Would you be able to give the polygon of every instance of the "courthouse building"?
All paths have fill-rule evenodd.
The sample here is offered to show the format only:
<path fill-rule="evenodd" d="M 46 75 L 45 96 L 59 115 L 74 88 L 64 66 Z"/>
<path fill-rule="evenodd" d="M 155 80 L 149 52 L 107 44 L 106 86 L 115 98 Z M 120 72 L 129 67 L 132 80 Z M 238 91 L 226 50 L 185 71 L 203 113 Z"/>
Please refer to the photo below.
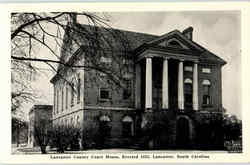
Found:
<path fill-rule="evenodd" d="M 93 69 L 71 69 L 68 67 L 59 66 L 57 74 L 51 80 L 54 86 L 54 95 L 53 124 L 70 124 L 83 129 L 82 137 L 87 145 L 93 144 L 90 139 L 95 139 L 98 133 L 102 132 L 101 136 L 105 137 L 104 144 L 105 147 L 139 147 L 141 146 L 155 148 L 195 148 L 218 149 L 222 147 L 223 143 L 223 136 L 221 131 L 222 109 L 222 66 L 227 63 L 222 59 L 205 48 L 193 41 L 193 28 L 189 27 L 182 32 L 175 30 L 160 36 L 128 31 L 118 30 L 128 41 L 131 46 L 131 50 L 127 51 L 132 55 L 128 63 L 129 71 L 123 74 L 127 84 L 126 88 L 119 88 L 114 89 L 109 86 L 110 83 L 106 75 Z M 61 59 L 69 64 L 82 65 L 87 65 L 84 46 L 80 46 L 73 50 L 72 54 L 67 54 L 67 52 L 62 50 L 61 55 Z M 117 61 L 112 58 L 100 55 L 100 62 L 111 67 L 116 65 Z M 67 42 L 68 45 L 63 47 L 71 47 L 72 42 Z M 94 85 L 92 79 L 99 76 Z M 66 39 L 68 37 L 73 34 L 65 34 Z M 79 25 L 84 27 L 93 28 L 86 25 Z"/>

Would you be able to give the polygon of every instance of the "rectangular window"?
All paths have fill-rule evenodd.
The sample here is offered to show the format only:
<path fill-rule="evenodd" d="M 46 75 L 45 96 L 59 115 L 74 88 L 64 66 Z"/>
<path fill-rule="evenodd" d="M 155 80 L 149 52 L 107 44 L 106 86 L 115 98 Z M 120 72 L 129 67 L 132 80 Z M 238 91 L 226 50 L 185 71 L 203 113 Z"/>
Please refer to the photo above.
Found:
<path fill-rule="evenodd" d="M 131 91 L 132 87 L 131 80 L 126 80 L 125 85 L 126 83 L 126 87 L 123 91 L 123 99 L 125 100 L 130 98 L 131 96 Z"/>
<path fill-rule="evenodd" d="M 191 66 L 185 66 L 184 69 L 184 71 L 191 72 L 193 71 L 193 67 Z"/>
<path fill-rule="evenodd" d="M 123 122 L 122 125 L 123 129 L 122 130 L 123 137 L 127 137 L 127 138 L 132 136 L 132 122 Z"/>
<path fill-rule="evenodd" d="M 100 100 L 106 100 L 111 98 L 110 92 L 111 91 L 105 88 L 101 88 L 100 91 L 99 96 Z"/>
<path fill-rule="evenodd" d="M 80 99 L 81 85 L 81 81 L 80 76 L 78 73 L 78 78 L 77 91 L 77 103 L 80 103 Z"/>
<path fill-rule="evenodd" d="M 211 69 L 209 68 L 202 68 L 202 73 L 211 73 Z"/>
<path fill-rule="evenodd" d="M 203 105 L 210 105 L 210 96 L 208 95 L 203 95 Z"/>
<path fill-rule="evenodd" d="M 74 88 L 74 84 L 72 84 L 71 89 L 71 106 L 74 106 L 74 96 L 75 98 L 74 91 L 75 93 Z"/>
<path fill-rule="evenodd" d="M 184 88 L 185 87 L 184 95 L 185 99 L 184 97 L 185 103 L 185 107 L 187 108 L 191 108 L 192 106 L 192 100 L 193 94 L 192 96 L 193 90 L 192 92 L 193 87 L 192 89 L 192 83 L 185 83 L 184 86 L 185 84 Z"/>
<path fill-rule="evenodd" d="M 80 118 L 77 114 L 77 126 L 80 126 Z"/>
<path fill-rule="evenodd" d="M 64 108 L 64 88 L 63 86 L 62 91 L 61 104 L 61 109 L 63 112 Z"/>
<path fill-rule="evenodd" d="M 66 103 L 66 109 L 68 109 L 68 85 L 66 85 L 66 101 L 65 99 Z"/>
<path fill-rule="evenodd" d="M 203 105 L 210 105 L 211 104 L 210 91 L 210 86 L 208 85 L 203 85 Z"/>

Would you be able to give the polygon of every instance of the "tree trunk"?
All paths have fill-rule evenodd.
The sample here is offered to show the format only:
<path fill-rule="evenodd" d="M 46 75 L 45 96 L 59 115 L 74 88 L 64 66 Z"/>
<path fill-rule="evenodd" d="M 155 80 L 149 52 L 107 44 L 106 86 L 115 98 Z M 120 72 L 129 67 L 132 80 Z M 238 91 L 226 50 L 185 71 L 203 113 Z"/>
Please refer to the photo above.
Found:
<path fill-rule="evenodd" d="M 42 155 L 43 154 L 47 154 L 46 150 L 46 146 L 42 146 L 42 144 L 40 147 Z"/>
<path fill-rule="evenodd" d="M 20 125 L 18 123 L 17 132 L 17 140 L 16 138 L 17 142 L 17 147 L 19 147 L 20 139 L 19 140 L 20 136 Z"/>

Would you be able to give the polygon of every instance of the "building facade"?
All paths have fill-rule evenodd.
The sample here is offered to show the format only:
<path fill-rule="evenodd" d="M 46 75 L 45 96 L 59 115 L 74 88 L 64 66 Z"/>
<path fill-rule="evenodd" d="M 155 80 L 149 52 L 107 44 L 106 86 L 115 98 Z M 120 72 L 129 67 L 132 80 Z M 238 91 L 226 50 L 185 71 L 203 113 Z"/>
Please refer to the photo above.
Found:
<path fill-rule="evenodd" d="M 36 131 L 38 136 L 45 136 L 43 137 L 39 137 L 42 138 L 46 137 L 46 131 L 47 131 L 51 128 L 52 124 L 51 122 L 52 118 L 52 114 L 53 106 L 51 105 L 34 105 L 29 112 L 29 119 L 28 138 L 28 146 L 31 147 L 39 146 L 38 142 L 36 139 Z M 39 134 L 38 132 L 39 130 Z"/>
<path fill-rule="evenodd" d="M 129 60 L 117 59 L 102 54 L 96 58 L 102 66 L 107 66 L 107 68 L 113 68 L 114 73 L 118 70 L 119 66 L 126 66 L 126 71 L 122 71 L 122 78 L 124 87 L 119 87 L 114 88 L 113 81 L 111 81 L 108 73 L 98 71 L 91 69 L 71 69 L 64 67 L 59 67 L 57 74 L 52 78 L 51 82 L 54 86 L 54 97 L 53 120 L 53 124 L 71 124 L 83 129 L 82 138 L 84 147 L 101 144 L 105 147 L 125 147 L 168 148 L 191 148 L 218 149 L 223 146 L 223 136 L 221 132 L 222 108 L 222 93 L 221 70 L 222 66 L 226 64 L 224 60 L 193 41 L 193 28 L 190 27 L 181 32 L 177 30 L 158 36 L 141 33 L 125 31 L 120 31 L 127 40 L 131 46 L 129 51 L 131 56 Z M 89 66 L 86 54 L 87 50 L 81 45 L 79 48 L 73 49 L 72 54 L 62 50 L 61 58 L 66 62 L 71 64 Z M 119 55 L 119 45 L 115 54 Z"/>

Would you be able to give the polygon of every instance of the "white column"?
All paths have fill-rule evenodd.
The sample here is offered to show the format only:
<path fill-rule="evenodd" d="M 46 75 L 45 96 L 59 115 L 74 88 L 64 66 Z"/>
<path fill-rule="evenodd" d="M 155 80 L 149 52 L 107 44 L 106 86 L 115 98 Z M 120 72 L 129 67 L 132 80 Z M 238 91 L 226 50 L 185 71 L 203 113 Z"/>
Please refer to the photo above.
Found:
<path fill-rule="evenodd" d="M 168 109 L 169 107 L 169 101 L 168 86 L 168 60 L 169 59 L 165 58 L 163 60 L 163 67 L 162 82 L 162 108 L 164 109 Z"/>
<path fill-rule="evenodd" d="M 135 104 L 137 105 L 135 105 L 137 109 L 140 109 L 141 107 L 141 67 L 139 63 L 137 64 L 136 65 L 136 88 L 135 93 L 136 91 L 135 96 Z"/>
<path fill-rule="evenodd" d="M 178 77 L 178 108 L 182 110 L 184 109 L 184 95 L 183 80 L 183 60 L 180 60 L 179 62 Z"/>
<path fill-rule="evenodd" d="M 146 85 L 145 87 L 146 87 L 145 91 L 146 89 L 145 96 L 145 106 L 146 110 L 148 108 L 152 108 L 152 57 L 146 57 L 146 83 L 145 81 Z"/>
<path fill-rule="evenodd" d="M 193 72 L 193 101 L 192 99 L 193 103 L 193 108 L 194 110 L 198 110 L 198 64 L 196 63 L 194 63 Z"/>

